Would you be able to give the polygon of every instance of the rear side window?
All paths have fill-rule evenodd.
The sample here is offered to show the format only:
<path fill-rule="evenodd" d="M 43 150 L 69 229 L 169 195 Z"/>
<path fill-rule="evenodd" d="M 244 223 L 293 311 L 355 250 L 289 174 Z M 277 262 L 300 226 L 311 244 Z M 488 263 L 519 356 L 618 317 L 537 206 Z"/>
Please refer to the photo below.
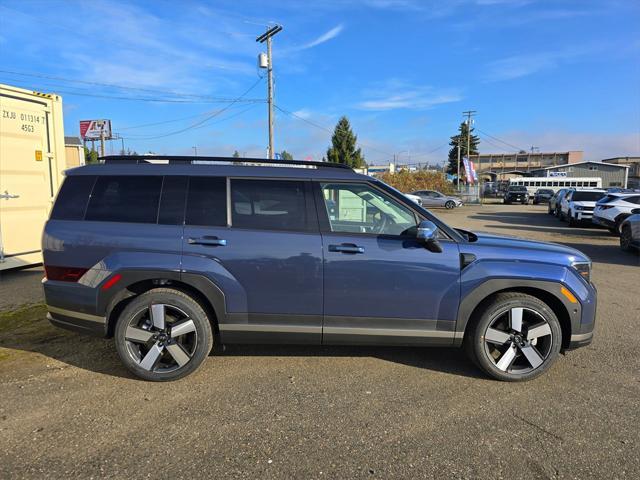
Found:
<path fill-rule="evenodd" d="M 304 181 L 252 180 L 237 179 L 231 181 L 232 209 L 232 227 L 256 229 L 306 231 L 309 225 Z"/>
<path fill-rule="evenodd" d="M 165 176 L 163 182 L 160 203 L 160 207 L 158 215 L 158 223 L 168 225 L 182 225 L 184 222 L 186 197 L 187 191 L 188 177 L 184 176 Z"/>
<path fill-rule="evenodd" d="M 85 219 L 89 221 L 101 221 L 143 223 L 156 223 L 158 216 L 158 208 L 163 177 L 159 176 L 100 176 L 97 180 L 92 192 Z"/>
<path fill-rule="evenodd" d="M 212 226 L 227 226 L 226 211 L 226 177 L 190 177 L 189 182 L 185 223 L 189 225 Z"/>
<path fill-rule="evenodd" d="M 88 200 L 95 181 L 96 176 L 70 176 L 65 179 L 61 187 L 59 192 L 51 214 L 51 219 L 62 220 L 82 220 L 84 216 Z"/>

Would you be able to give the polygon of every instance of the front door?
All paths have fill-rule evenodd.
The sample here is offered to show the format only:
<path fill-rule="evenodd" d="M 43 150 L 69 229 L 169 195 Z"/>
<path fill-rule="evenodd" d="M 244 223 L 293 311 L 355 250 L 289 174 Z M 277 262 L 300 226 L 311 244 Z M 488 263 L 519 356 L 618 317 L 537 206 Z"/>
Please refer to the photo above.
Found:
<path fill-rule="evenodd" d="M 428 344 L 452 344 L 459 299 L 460 258 L 457 243 L 443 235 L 440 241 L 443 251 L 439 253 L 429 251 L 415 238 L 417 218 L 411 209 L 386 193 L 367 183 L 327 183 L 318 183 L 319 190 L 315 196 L 321 204 L 320 210 L 324 257 L 324 308 L 323 343 Z"/>
<path fill-rule="evenodd" d="M 224 291 L 227 314 L 223 319 L 218 319 L 223 343 L 320 343 L 322 319 L 322 248 L 310 181 L 297 181 L 262 179 L 229 179 L 210 177 L 191 177 L 189 186 L 185 223 L 183 258 L 183 270 L 193 272 L 204 272 Z"/>

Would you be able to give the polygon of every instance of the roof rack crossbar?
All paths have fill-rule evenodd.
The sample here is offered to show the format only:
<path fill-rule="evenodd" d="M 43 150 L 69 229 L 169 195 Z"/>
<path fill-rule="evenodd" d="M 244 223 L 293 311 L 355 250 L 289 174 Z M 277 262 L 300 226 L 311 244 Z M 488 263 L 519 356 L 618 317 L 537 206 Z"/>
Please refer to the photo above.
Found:
<path fill-rule="evenodd" d="M 352 170 L 349 166 L 339 163 L 296 160 L 275 160 L 255 158 L 221 157 L 195 156 L 175 156 L 153 155 L 111 155 L 98 158 L 106 164 L 117 163 L 131 163 L 138 164 L 151 163 L 150 160 L 154 160 L 167 161 L 170 165 L 171 163 L 182 164 L 189 164 L 201 162 L 240 163 L 248 163 L 282 165 L 314 166 L 321 168 L 338 168 Z"/>

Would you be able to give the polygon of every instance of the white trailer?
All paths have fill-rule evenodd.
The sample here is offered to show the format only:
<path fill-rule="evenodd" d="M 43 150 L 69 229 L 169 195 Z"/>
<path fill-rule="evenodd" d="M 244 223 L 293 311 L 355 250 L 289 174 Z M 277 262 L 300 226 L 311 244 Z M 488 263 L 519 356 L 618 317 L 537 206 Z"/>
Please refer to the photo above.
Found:
<path fill-rule="evenodd" d="M 37 92 L 0 84 L 0 271 L 41 263 L 41 236 L 43 227 L 62 179 L 62 172 L 65 167 L 65 151 L 62 106 L 62 98 L 57 95 Z"/>

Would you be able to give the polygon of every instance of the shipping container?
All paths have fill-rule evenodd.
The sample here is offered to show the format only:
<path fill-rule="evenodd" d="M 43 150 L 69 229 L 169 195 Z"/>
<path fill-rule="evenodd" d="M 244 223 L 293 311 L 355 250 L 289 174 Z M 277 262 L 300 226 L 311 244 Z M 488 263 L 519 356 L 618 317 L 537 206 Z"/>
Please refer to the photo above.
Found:
<path fill-rule="evenodd" d="M 41 233 L 62 179 L 62 173 L 65 167 L 65 152 L 62 105 L 62 98 L 58 95 L 37 92 L 0 84 L 0 270 L 36 264 L 41 262 Z"/>

